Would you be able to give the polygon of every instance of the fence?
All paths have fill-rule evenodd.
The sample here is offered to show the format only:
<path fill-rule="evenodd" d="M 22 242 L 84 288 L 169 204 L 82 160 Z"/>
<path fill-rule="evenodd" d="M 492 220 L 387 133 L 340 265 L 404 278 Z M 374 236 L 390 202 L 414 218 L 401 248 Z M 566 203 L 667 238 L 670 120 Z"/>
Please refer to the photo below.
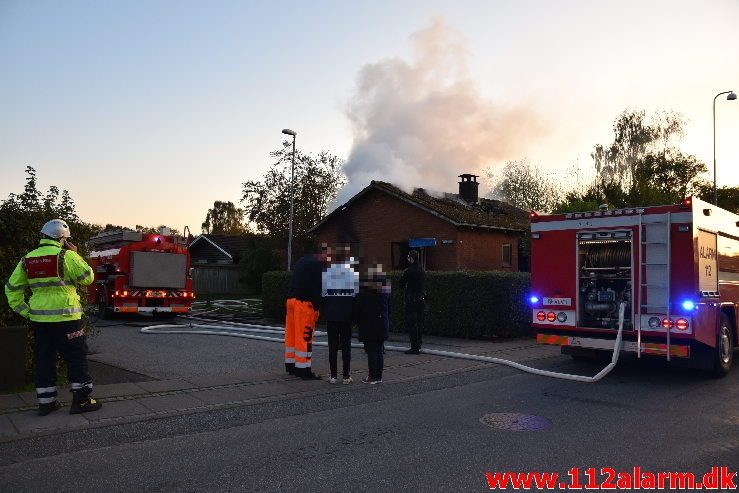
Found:
<path fill-rule="evenodd" d="M 211 294 L 238 294 L 246 292 L 247 288 L 240 280 L 240 274 L 238 265 L 195 265 L 192 272 L 193 286 L 195 293 L 199 296 Z"/>

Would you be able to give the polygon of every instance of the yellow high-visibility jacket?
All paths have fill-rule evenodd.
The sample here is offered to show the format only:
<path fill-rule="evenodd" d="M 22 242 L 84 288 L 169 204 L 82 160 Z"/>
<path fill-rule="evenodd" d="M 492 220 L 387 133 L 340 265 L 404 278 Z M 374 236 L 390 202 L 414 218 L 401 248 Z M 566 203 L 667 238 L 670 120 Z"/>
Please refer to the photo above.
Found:
<path fill-rule="evenodd" d="M 5 293 L 10 307 L 21 316 L 36 322 L 57 322 L 81 319 L 83 309 L 76 289 L 77 285 L 86 286 L 93 282 L 94 274 L 91 268 L 80 255 L 73 251 L 62 249 L 59 242 L 49 239 L 42 239 L 38 248 L 30 252 L 19 262 L 5 286 Z M 31 296 L 27 304 L 25 300 L 26 287 L 31 289 Z"/>

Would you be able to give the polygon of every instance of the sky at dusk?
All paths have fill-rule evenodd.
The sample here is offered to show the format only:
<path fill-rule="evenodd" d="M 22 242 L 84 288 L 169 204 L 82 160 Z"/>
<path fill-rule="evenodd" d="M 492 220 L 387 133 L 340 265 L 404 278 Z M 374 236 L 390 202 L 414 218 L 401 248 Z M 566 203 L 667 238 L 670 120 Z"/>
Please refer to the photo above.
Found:
<path fill-rule="evenodd" d="M 36 168 L 42 190 L 53 184 L 70 191 L 82 220 L 101 224 L 189 226 L 195 233 L 215 200 L 239 202 L 242 182 L 260 178 L 271 165 L 269 153 L 281 147 L 283 127 L 297 131 L 297 147 L 308 152 L 327 150 L 346 160 L 350 184 L 341 196 L 345 199 L 375 179 L 456 192 L 456 174 L 499 168 L 508 160 L 527 158 L 555 174 L 575 164 L 590 172 L 593 145 L 612 142 L 612 121 L 625 109 L 679 111 L 688 122 L 681 148 L 707 163 L 712 178 L 712 101 L 717 92 L 739 89 L 739 0 L 672 1 L 395 1 L 349 2 L 318 0 L 310 2 L 194 1 L 72 1 L 0 0 L 0 199 L 22 190 L 26 165 Z M 716 101 L 716 152 L 719 185 L 739 185 L 739 101 L 726 101 L 724 95 Z"/>

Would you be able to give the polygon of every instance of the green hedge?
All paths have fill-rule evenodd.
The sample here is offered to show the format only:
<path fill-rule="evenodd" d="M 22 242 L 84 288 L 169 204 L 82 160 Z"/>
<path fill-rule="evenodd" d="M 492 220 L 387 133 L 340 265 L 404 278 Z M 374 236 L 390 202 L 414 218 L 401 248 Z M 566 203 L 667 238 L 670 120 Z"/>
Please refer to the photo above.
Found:
<path fill-rule="evenodd" d="M 530 312 L 526 300 L 530 284 L 530 273 L 475 271 L 441 272 L 431 271 L 426 273 L 425 291 L 426 295 L 426 309 L 424 334 L 451 337 L 481 339 L 508 338 L 530 334 Z M 263 313 L 266 318 L 283 320 L 285 315 L 285 302 L 290 276 L 290 272 L 266 272 L 263 277 Z M 393 272 L 388 276 L 391 280 L 393 293 L 391 321 L 391 331 L 404 332 L 403 292 L 399 287 L 400 272 Z"/>
<path fill-rule="evenodd" d="M 286 310 L 286 302 L 287 294 L 291 273 L 284 271 L 273 271 L 264 273 L 262 277 L 262 302 L 263 316 L 266 318 L 284 321 Z"/>

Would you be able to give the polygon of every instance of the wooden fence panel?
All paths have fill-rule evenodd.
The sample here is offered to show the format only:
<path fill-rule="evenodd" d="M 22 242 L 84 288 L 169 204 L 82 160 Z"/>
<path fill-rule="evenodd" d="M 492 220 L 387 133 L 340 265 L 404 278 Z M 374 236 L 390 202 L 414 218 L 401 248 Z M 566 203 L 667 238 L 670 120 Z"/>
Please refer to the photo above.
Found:
<path fill-rule="evenodd" d="M 193 286 L 196 295 L 219 294 L 232 294 L 245 293 L 246 287 L 238 281 L 240 275 L 238 266 L 232 265 L 221 265 L 213 266 L 195 265 L 192 272 Z"/>

